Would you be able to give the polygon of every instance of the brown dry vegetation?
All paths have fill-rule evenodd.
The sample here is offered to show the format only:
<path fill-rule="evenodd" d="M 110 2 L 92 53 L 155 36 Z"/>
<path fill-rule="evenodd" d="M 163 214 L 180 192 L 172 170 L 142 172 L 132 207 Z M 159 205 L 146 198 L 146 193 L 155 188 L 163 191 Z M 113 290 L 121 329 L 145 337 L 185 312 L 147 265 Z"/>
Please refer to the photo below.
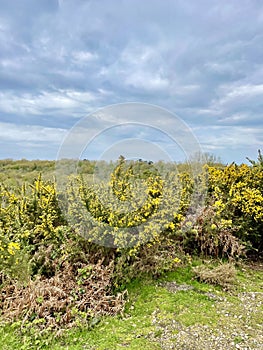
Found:
<path fill-rule="evenodd" d="M 94 316 L 109 315 L 114 315 L 122 310 L 124 303 L 124 293 L 119 293 L 113 296 L 110 292 L 111 286 L 112 264 L 104 266 L 101 261 L 99 263 L 86 265 L 80 264 L 77 266 L 66 264 L 61 269 L 56 275 L 50 278 L 38 276 L 35 280 L 32 280 L 25 286 L 18 282 L 5 285 L 1 291 L 0 305 L 2 313 L 1 318 L 6 321 L 11 322 L 18 320 L 22 320 L 22 325 L 31 320 L 42 329 L 59 329 L 71 327 L 80 323 L 88 323 Z"/>

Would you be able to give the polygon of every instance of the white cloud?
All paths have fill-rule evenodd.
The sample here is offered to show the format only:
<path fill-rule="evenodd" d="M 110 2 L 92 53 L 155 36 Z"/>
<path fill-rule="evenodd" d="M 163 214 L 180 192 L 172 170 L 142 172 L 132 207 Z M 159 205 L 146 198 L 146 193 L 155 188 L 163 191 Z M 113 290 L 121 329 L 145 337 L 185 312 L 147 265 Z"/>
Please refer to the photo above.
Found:
<path fill-rule="evenodd" d="M 169 82 L 168 79 L 165 79 L 161 77 L 158 73 L 153 74 L 149 72 L 148 73 L 143 71 L 139 71 L 137 72 L 132 74 L 126 77 L 125 82 L 126 86 L 132 86 L 133 88 L 142 89 L 148 91 L 155 91 L 157 92 L 161 90 L 166 91 L 169 86 Z"/>
<path fill-rule="evenodd" d="M 225 87 L 223 87 L 223 92 L 225 89 L 226 93 L 220 101 L 220 104 L 225 104 L 235 100 L 244 99 L 244 98 L 248 99 L 252 97 L 263 97 L 263 84 L 256 85 L 250 84 L 245 84 L 247 85 L 242 85 L 234 87 L 229 86 Z"/>
<path fill-rule="evenodd" d="M 38 143 L 41 142 L 54 143 L 58 145 L 62 142 L 63 138 L 66 134 L 67 131 L 64 129 L 43 127 L 35 125 L 18 125 L 10 123 L 4 123 L 0 122 L 0 136 L 1 142 L 5 141 L 22 142 L 34 142 Z"/>
<path fill-rule="evenodd" d="M 200 141 L 204 148 L 209 149 L 220 149 L 225 150 L 255 146 L 263 142 L 263 129 L 254 128 L 250 127 L 236 126 L 225 127 L 217 126 L 212 126 L 208 127 L 196 127 L 193 129 Z"/>
<path fill-rule="evenodd" d="M 124 85 L 126 89 L 136 89 L 139 91 L 151 92 L 152 93 L 159 91 L 167 91 L 169 87 L 170 82 L 167 76 L 164 62 L 158 46 L 152 46 L 144 45 L 137 41 L 135 42 L 130 42 L 123 50 L 120 54 L 118 59 L 111 65 L 107 67 L 104 66 L 100 71 L 100 76 L 105 79 L 120 83 Z"/>
<path fill-rule="evenodd" d="M 17 94 L 10 92 L 0 92 L 0 112 L 5 113 L 10 113 L 18 115 L 33 115 L 54 113 L 54 109 L 59 114 L 63 114 L 70 111 L 74 117 L 74 115 L 79 117 L 79 114 L 87 112 L 86 105 L 92 101 L 96 100 L 95 94 L 88 92 L 83 92 L 71 90 L 57 90 L 59 91 L 51 92 L 43 91 L 36 95 L 31 93 Z"/>
<path fill-rule="evenodd" d="M 93 60 L 97 59 L 97 55 L 92 53 L 88 51 L 76 51 L 78 52 L 73 52 L 72 57 L 73 55 L 73 61 L 77 64 L 84 64 L 88 63 Z"/>

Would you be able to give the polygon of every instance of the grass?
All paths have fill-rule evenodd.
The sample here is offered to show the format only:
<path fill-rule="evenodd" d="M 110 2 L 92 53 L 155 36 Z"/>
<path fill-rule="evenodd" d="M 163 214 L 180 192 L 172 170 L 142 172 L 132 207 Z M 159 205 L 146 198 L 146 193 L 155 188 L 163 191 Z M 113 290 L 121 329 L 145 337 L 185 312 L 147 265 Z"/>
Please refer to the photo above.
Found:
<path fill-rule="evenodd" d="M 263 302 L 261 305 L 263 290 L 263 271 L 252 270 L 246 266 L 240 266 L 237 270 L 237 281 L 234 289 L 227 292 L 219 287 L 199 282 L 194 277 L 194 273 L 191 266 L 181 267 L 176 270 L 157 280 L 150 278 L 142 280 L 135 280 L 128 285 L 129 298 L 124 314 L 117 317 L 105 317 L 91 329 L 80 328 L 69 331 L 55 340 L 51 334 L 41 337 L 36 331 L 20 333 L 16 325 L 3 326 L 0 330 L 0 346 L 1 350 L 32 349 L 76 350 L 85 349 L 101 350 L 120 349 L 165 349 L 166 344 L 176 344 L 178 349 L 183 349 L 183 340 L 178 340 L 177 335 L 183 331 L 188 332 L 188 341 L 193 338 L 193 332 L 197 326 L 206 339 L 201 343 L 195 343 L 196 348 L 189 345 L 188 349 L 205 349 L 210 334 L 218 336 L 223 328 L 227 337 L 228 348 L 232 350 L 231 346 L 233 342 L 233 347 L 246 341 L 252 342 L 252 338 L 260 336 L 259 328 L 263 321 Z M 169 291 L 167 285 L 176 281 L 176 285 L 188 285 L 190 289 L 173 292 Z M 240 301 L 240 296 L 244 292 L 246 297 L 252 295 L 251 311 L 249 311 Z M 257 294 L 248 294 L 260 292 L 261 300 L 256 300 Z M 253 349 L 260 349 L 254 345 Z M 227 329 L 231 330 L 229 335 Z"/>

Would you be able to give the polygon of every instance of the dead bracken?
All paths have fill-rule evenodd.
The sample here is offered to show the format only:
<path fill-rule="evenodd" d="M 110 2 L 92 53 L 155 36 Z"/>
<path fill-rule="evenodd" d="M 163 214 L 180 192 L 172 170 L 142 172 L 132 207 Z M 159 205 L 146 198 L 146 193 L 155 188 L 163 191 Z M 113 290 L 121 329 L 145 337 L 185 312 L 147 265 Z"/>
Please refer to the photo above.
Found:
<path fill-rule="evenodd" d="M 234 265 L 231 263 L 223 263 L 225 264 L 221 264 L 218 266 L 213 268 L 206 266 L 198 266 L 194 268 L 193 269 L 194 272 L 196 276 L 196 278 L 202 282 L 209 283 L 211 284 L 220 286 L 226 289 L 231 289 L 234 283 L 235 283 L 236 275 L 236 271 Z"/>
<path fill-rule="evenodd" d="M 67 264 L 54 276 L 49 278 L 45 277 L 38 277 L 34 280 L 30 280 L 28 284 L 24 286 L 20 283 L 11 283 L 4 286 L 1 291 L 1 296 L 0 303 L 2 320 L 9 322 L 20 320 L 22 326 L 29 321 L 37 325 L 40 329 L 44 329 L 48 328 L 53 329 L 69 328 L 80 323 L 85 324 L 89 324 L 95 316 L 98 317 L 104 315 L 114 315 L 118 313 L 123 309 L 124 303 L 124 293 L 120 293 L 116 295 L 110 294 L 110 282 L 112 270 L 112 265 L 105 266 L 100 262 L 95 265 L 82 266 L 74 266 Z M 88 271 L 88 274 L 81 276 L 80 271 Z"/>

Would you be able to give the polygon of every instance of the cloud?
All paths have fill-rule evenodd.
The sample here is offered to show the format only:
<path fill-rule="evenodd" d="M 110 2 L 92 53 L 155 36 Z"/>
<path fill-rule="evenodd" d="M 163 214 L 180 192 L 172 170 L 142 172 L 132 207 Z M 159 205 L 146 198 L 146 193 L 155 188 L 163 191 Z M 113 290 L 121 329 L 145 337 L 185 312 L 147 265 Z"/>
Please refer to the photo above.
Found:
<path fill-rule="evenodd" d="M 35 126 L 29 125 L 31 126 L 23 125 L 25 126 L 20 126 L 10 123 L 4 123 L 0 122 L 0 135 L 1 141 L 17 141 L 21 142 L 25 141 L 34 142 L 51 142 L 59 145 L 66 133 L 65 129 L 52 128 Z"/>
<path fill-rule="evenodd" d="M 0 110 L 2 113 L 6 113 L 22 115 L 33 115 L 33 116 L 45 114 L 45 115 L 57 113 L 58 115 L 66 112 L 70 114 L 73 118 L 77 116 L 78 118 L 87 112 L 87 105 L 92 101 L 96 100 L 96 96 L 92 93 L 69 90 L 57 90 L 59 91 L 51 92 L 43 91 L 36 95 L 29 93 L 19 94 L 15 94 L 11 92 L 0 93 Z"/>
<path fill-rule="evenodd" d="M 6 123 L 0 122 L 0 157 L 5 158 L 12 158 L 17 159 L 21 158 L 38 159 L 55 159 L 57 154 L 59 145 L 61 144 L 67 132 L 65 129 L 42 127 L 35 125 L 18 125 L 11 123 Z"/>
<path fill-rule="evenodd" d="M 160 105 L 178 115 L 196 131 L 207 149 L 217 150 L 223 159 L 240 158 L 239 153 L 245 156 L 247 143 L 243 140 L 247 129 L 255 149 L 262 147 L 262 140 L 257 133 L 263 132 L 262 118 L 263 68 L 262 60 L 263 38 L 263 8 L 259 1 L 241 0 L 238 7 L 234 1 L 201 0 L 197 1 L 181 1 L 166 0 L 165 5 L 159 0 L 148 2 L 136 0 L 98 0 L 20 0 L 15 6 L 9 1 L 0 0 L 1 13 L 0 18 L 0 122 L 10 126 L 10 134 L 14 125 L 25 128 L 29 125 L 44 128 L 58 129 L 71 128 L 77 120 L 101 107 L 112 104 L 134 101 Z M 25 150 L 22 155 L 32 154 L 29 146 L 24 139 Z M 231 154 L 227 151 L 230 144 L 236 150 Z M 5 148 L 7 158 L 10 146 Z"/>
<path fill-rule="evenodd" d="M 78 52 L 73 52 L 72 57 L 73 55 L 73 62 L 78 65 L 86 65 L 93 60 L 97 59 L 97 55 L 92 53 L 88 51 L 76 51 Z"/>
<path fill-rule="evenodd" d="M 262 100 L 263 94 L 263 84 L 256 85 L 250 84 L 245 84 L 247 85 L 233 86 L 235 87 L 231 86 L 223 87 L 224 92 L 224 96 L 218 101 L 218 105 L 225 107 L 235 104 L 241 106 L 239 105 L 245 106 L 250 104 L 256 101 L 259 101 L 260 97 Z"/>

